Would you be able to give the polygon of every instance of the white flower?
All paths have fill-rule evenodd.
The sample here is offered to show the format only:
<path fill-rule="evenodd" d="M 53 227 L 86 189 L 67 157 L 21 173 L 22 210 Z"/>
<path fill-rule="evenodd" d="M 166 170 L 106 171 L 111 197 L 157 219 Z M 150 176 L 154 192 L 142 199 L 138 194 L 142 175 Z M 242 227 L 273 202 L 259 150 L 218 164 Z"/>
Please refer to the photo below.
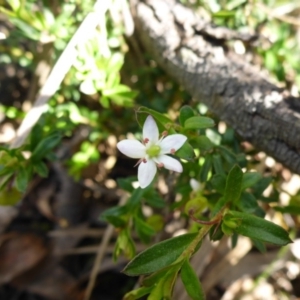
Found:
<path fill-rule="evenodd" d="M 182 166 L 179 161 L 165 154 L 174 154 L 184 144 L 187 139 L 187 137 L 181 134 L 174 134 L 167 136 L 164 132 L 159 140 L 159 131 L 155 121 L 152 116 L 149 115 L 146 120 L 143 127 L 143 141 L 142 143 L 136 140 L 122 140 L 116 145 L 121 152 L 129 157 L 139 159 L 138 164 L 139 164 L 138 171 L 138 180 L 141 188 L 147 187 L 152 181 L 156 173 L 157 167 L 164 167 L 167 169 L 178 172 L 182 172 Z"/>

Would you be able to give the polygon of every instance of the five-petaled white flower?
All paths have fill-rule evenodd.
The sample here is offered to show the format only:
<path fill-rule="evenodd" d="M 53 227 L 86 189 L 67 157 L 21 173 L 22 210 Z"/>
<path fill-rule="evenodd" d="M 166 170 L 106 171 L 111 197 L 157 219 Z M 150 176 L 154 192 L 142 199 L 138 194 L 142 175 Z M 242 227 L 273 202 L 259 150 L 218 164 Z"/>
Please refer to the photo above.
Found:
<path fill-rule="evenodd" d="M 157 167 L 164 167 L 167 169 L 178 172 L 182 172 L 182 166 L 179 161 L 165 154 L 174 154 L 184 144 L 187 139 L 187 137 L 181 134 L 173 134 L 169 136 L 164 132 L 159 140 L 159 131 L 156 123 L 152 116 L 149 115 L 146 120 L 143 127 L 143 139 L 142 143 L 136 140 L 128 140 L 128 139 L 118 142 L 117 147 L 121 152 L 129 157 L 139 159 L 138 164 L 139 164 L 138 171 L 138 180 L 141 188 L 147 187 L 152 181 L 156 173 Z"/>

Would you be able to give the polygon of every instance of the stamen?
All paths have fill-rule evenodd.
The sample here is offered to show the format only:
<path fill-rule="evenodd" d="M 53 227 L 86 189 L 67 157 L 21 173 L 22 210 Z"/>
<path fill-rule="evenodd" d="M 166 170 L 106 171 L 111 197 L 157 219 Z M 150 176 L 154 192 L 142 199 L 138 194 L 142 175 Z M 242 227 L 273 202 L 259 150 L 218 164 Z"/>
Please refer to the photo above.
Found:
<path fill-rule="evenodd" d="M 168 135 L 168 132 L 167 131 L 163 131 L 162 134 L 163 138 L 164 137 Z"/>
<path fill-rule="evenodd" d="M 171 154 L 175 154 L 176 150 L 177 149 L 172 148 L 170 151 Z"/>
<path fill-rule="evenodd" d="M 139 159 L 138 162 L 133 166 L 135 167 L 139 165 L 143 160 L 144 159 Z"/>
<path fill-rule="evenodd" d="M 142 160 L 143 163 L 147 163 L 147 161 L 144 157 Z"/>
<path fill-rule="evenodd" d="M 164 164 L 163 163 L 159 163 L 157 164 L 158 168 L 160 168 L 164 167 Z"/>
<path fill-rule="evenodd" d="M 148 137 L 147 139 L 146 137 L 143 141 L 144 144 L 147 144 L 149 141 Z"/>

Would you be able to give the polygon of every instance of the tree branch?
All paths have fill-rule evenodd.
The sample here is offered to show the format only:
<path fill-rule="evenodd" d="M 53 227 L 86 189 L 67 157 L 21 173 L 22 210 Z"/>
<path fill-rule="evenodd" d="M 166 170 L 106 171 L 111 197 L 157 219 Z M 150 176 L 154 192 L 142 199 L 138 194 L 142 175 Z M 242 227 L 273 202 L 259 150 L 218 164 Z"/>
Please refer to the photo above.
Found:
<path fill-rule="evenodd" d="M 232 52 L 226 46 L 223 40 L 236 38 L 249 41 L 252 37 L 239 34 L 231 30 L 213 26 L 195 15 L 193 11 L 172 0 L 146 0 L 136 2 L 133 6 L 134 16 L 138 35 L 143 45 L 166 72 L 176 80 L 197 100 L 206 104 L 213 113 L 233 127 L 242 138 L 251 142 L 254 146 L 272 156 L 291 170 L 300 174 L 300 99 L 292 97 L 288 91 L 278 88 L 262 75 L 258 69 L 246 62 L 246 60 Z"/>

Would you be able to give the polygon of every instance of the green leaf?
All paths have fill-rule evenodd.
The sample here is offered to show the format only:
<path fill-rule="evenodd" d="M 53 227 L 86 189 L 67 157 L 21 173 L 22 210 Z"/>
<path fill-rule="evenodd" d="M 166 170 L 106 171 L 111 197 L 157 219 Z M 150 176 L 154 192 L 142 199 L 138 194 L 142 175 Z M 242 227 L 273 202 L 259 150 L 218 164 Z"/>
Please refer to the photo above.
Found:
<path fill-rule="evenodd" d="M 155 191 L 151 190 L 149 194 L 148 192 L 145 196 L 145 199 L 146 203 L 147 203 L 151 206 L 155 208 L 162 208 L 166 206 L 166 203 L 164 199 Z"/>
<path fill-rule="evenodd" d="M 213 188 L 220 193 L 223 194 L 225 190 L 226 182 L 226 176 L 223 174 L 216 174 L 211 178 L 210 182 Z"/>
<path fill-rule="evenodd" d="M 251 239 L 255 247 L 262 253 L 266 253 L 266 248 L 264 243 L 260 241 L 255 239 Z"/>
<path fill-rule="evenodd" d="M 188 260 L 186 260 L 182 266 L 180 275 L 183 283 L 188 294 L 193 300 L 203 300 L 205 299 L 205 295 L 202 287 L 198 277 L 193 269 L 190 264 Z"/>
<path fill-rule="evenodd" d="M 143 279 L 142 284 L 144 286 L 148 287 L 152 286 L 162 279 L 169 270 L 172 270 L 173 274 L 182 264 L 182 261 L 175 263 L 168 266 L 156 272 L 155 272 L 148 276 Z"/>
<path fill-rule="evenodd" d="M 213 127 L 215 124 L 214 120 L 211 119 L 211 118 L 199 116 L 195 116 L 186 120 L 184 124 L 184 128 L 187 129 L 201 129 L 211 127 Z"/>
<path fill-rule="evenodd" d="M 135 215 L 134 220 L 135 229 L 137 233 L 139 238 L 145 243 L 149 243 L 150 241 L 151 236 L 152 236 L 156 233 L 154 229 L 148 224 L 140 218 L 136 216 Z"/>
<path fill-rule="evenodd" d="M 279 211 L 282 213 L 288 213 L 294 215 L 300 215 L 300 206 L 298 205 L 289 205 L 282 207 L 276 206 L 275 205 L 274 210 Z"/>
<path fill-rule="evenodd" d="M 158 121 L 163 125 L 171 124 L 172 122 L 173 121 L 164 115 L 154 110 L 141 106 L 137 111 L 137 113 L 145 113 L 149 115 L 151 115 Z"/>
<path fill-rule="evenodd" d="M 273 177 L 262 177 L 253 187 L 253 193 L 256 198 L 260 197 L 264 191 L 271 183 L 273 179 L 271 178 Z"/>
<path fill-rule="evenodd" d="M 191 144 L 196 148 L 197 148 L 201 151 L 208 151 L 214 148 L 215 145 L 205 136 L 199 136 L 191 140 Z"/>
<path fill-rule="evenodd" d="M 220 153 L 225 160 L 231 165 L 235 164 L 237 161 L 237 156 L 230 150 L 226 147 L 221 145 L 217 147 L 220 152 Z"/>
<path fill-rule="evenodd" d="M 185 142 L 183 146 L 178 150 L 176 151 L 175 155 L 180 158 L 184 159 L 188 161 L 192 161 L 194 158 L 195 157 L 195 153 L 193 147 L 187 142 Z"/>
<path fill-rule="evenodd" d="M 271 243 L 282 246 L 292 242 L 289 237 L 288 232 L 281 227 L 271 222 L 256 216 L 241 212 L 231 211 L 227 213 L 230 214 L 232 218 L 240 220 L 240 223 L 238 227 L 233 230 L 237 233 L 260 241 Z"/>
<path fill-rule="evenodd" d="M 230 203 L 228 202 L 234 203 L 238 202 L 239 199 L 241 194 L 241 189 L 243 176 L 243 172 L 242 171 L 238 165 L 235 165 L 230 171 L 227 178 L 226 183 L 226 185 L 224 195 L 224 199 L 225 203 Z"/>
<path fill-rule="evenodd" d="M 214 169 L 217 174 L 225 174 L 223 167 L 222 160 L 221 161 L 221 156 L 218 154 L 213 154 L 213 157 L 212 155 Z"/>
<path fill-rule="evenodd" d="M 202 182 L 206 182 L 208 177 L 208 175 L 211 169 L 212 165 L 212 160 L 211 155 L 206 155 L 205 157 L 205 161 L 200 170 L 200 181 Z"/>
<path fill-rule="evenodd" d="M 48 168 L 44 162 L 43 161 L 39 161 L 37 162 L 33 165 L 34 171 L 38 173 L 41 177 L 47 177 L 48 175 Z"/>
<path fill-rule="evenodd" d="M 118 260 L 117 259 L 121 254 L 123 251 L 124 256 L 129 259 L 131 259 L 135 254 L 135 245 L 131 237 L 128 229 L 126 228 L 122 230 L 121 230 L 118 237 L 117 242 L 116 242 L 114 251 L 113 256 L 114 261 Z"/>
<path fill-rule="evenodd" d="M 193 240 L 196 236 L 196 233 L 182 235 L 174 238 L 169 239 L 154 245 L 146 250 L 137 255 L 125 268 L 123 271 L 126 274 L 130 276 L 135 276 L 144 274 L 148 274 L 159 270 L 173 263 L 182 253 Z"/>
<path fill-rule="evenodd" d="M 248 172 L 243 174 L 242 189 L 243 190 L 253 186 L 255 184 L 262 178 L 261 174 L 257 172 Z"/>
<path fill-rule="evenodd" d="M 127 201 L 127 204 L 129 211 L 132 210 L 133 210 L 139 205 L 142 198 L 149 188 L 141 189 L 142 188 L 138 188 L 134 190 L 131 196 Z"/>
<path fill-rule="evenodd" d="M 155 286 L 151 292 L 147 300 L 168 299 L 171 299 L 173 289 L 177 276 L 179 270 L 179 266 L 176 271 L 170 270 L 164 275 L 164 276 Z"/>
<path fill-rule="evenodd" d="M 194 111 L 190 106 L 184 105 L 186 106 L 181 107 L 180 112 L 179 121 L 182 127 L 183 126 L 184 126 L 186 120 L 194 116 L 195 114 L 194 115 Z"/>
<path fill-rule="evenodd" d="M 16 183 L 16 188 L 21 192 L 25 192 L 26 188 L 27 188 L 31 173 L 31 168 L 27 168 L 21 167 L 18 171 L 16 176 L 15 185 Z"/>
<path fill-rule="evenodd" d="M 125 294 L 125 297 L 124 295 L 123 300 L 133 300 L 138 299 L 150 293 L 153 288 L 154 287 L 142 287 L 137 289 L 136 289 Z"/>
<path fill-rule="evenodd" d="M 33 161 L 38 161 L 40 160 L 50 151 L 56 146 L 58 145 L 61 139 L 61 136 L 57 134 L 53 134 L 51 135 L 40 141 L 40 142 L 34 150 L 32 154 L 31 159 Z"/>
<path fill-rule="evenodd" d="M 252 194 L 247 192 L 243 192 L 241 195 L 240 202 L 239 201 L 238 206 L 243 212 L 250 213 L 254 213 L 258 207 L 258 204 L 256 199 Z"/>
<path fill-rule="evenodd" d="M 111 215 L 112 216 L 106 216 L 106 218 L 105 219 L 115 227 L 119 228 L 123 228 L 127 224 L 125 220 L 119 217 Z"/>
<path fill-rule="evenodd" d="M 108 209 L 104 211 L 101 215 L 101 219 L 107 220 L 106 219 L 111 216 L 115 216 L 119 217 L 124 215 L 128 213 L 129 209 L 127 205 L 123 205 L 125 206 L 115 206 Z"/>

